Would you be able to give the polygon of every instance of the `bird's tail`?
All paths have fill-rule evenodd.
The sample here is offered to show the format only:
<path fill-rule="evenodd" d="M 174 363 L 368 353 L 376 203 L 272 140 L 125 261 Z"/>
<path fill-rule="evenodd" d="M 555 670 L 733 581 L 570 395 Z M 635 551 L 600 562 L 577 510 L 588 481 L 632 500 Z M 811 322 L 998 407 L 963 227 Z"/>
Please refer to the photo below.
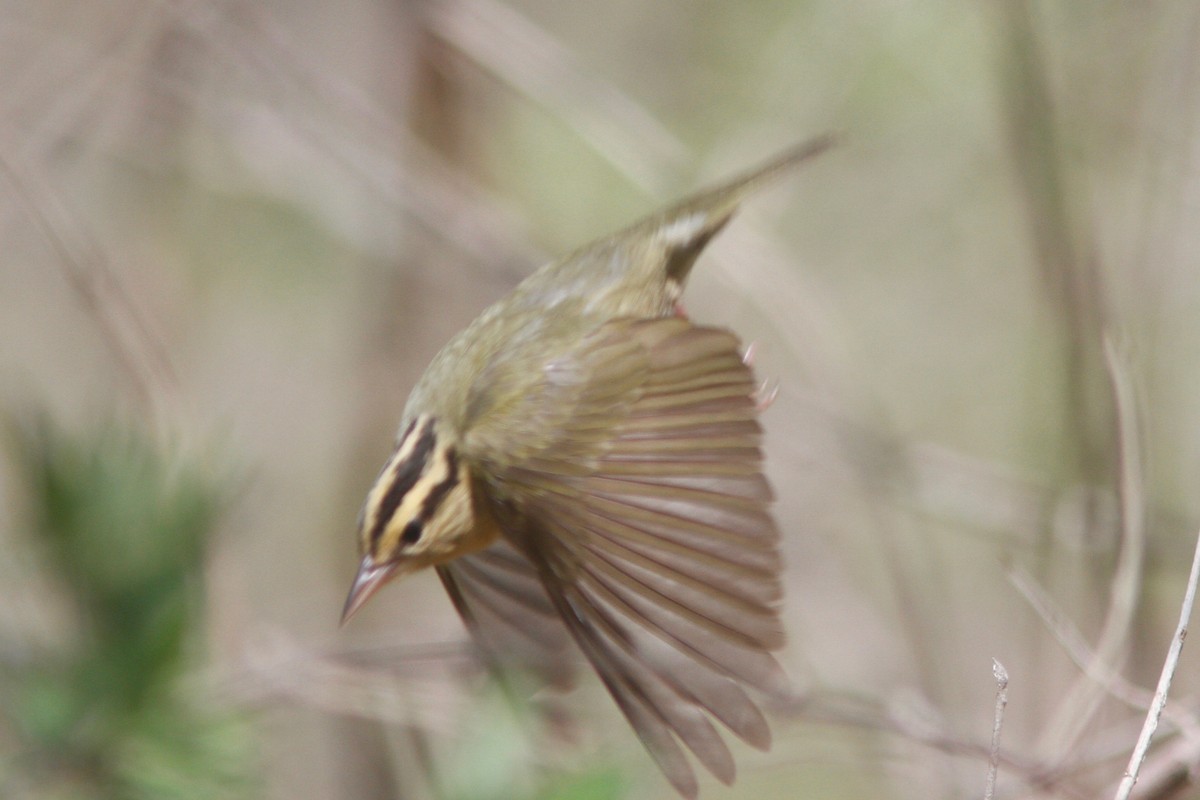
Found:
<path fill-rule="evenodd" d="M 829 149 L 836 141 L 835 135 L 828 134 L 805 141 L 783 152 L 765 163 L 719 185 L 696 193 L 617 236 L 655 235 L 666 247 L 668 254 L 666 269 L 667 277 L 682 284 L 699 254 L 713 237 L 723 228 L 745 198 L 779 176 Z"/>

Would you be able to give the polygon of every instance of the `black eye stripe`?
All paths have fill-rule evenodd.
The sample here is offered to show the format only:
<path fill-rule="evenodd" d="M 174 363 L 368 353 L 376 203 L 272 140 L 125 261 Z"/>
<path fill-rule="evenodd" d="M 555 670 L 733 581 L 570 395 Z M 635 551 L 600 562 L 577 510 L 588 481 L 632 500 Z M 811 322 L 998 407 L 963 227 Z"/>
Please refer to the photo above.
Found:
<path fill-rule="evenodd" d="M 422 475 L 435 444 L 435 438 L 431 419 L 421 429 L 419 438 L 409 454 L 397 469 L 392 483 L 381 500 L 372 527 L 369 538 L 372 550 L 374 550 L 388 523 L 406 495 L 413 487 Z M 412 425 L 397 447 L 402 447 L 409 437 L 415 433 Z"/>

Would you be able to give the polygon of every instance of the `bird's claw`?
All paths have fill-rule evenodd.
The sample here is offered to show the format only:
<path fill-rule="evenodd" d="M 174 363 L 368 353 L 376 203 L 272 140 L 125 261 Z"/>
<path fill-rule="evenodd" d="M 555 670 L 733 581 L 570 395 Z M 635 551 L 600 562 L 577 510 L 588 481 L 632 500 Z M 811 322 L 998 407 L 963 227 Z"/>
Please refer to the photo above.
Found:
<path fill-rule="evenodd" d="M 778 379 L 769 378 L 763 380 L 758 386 L 752 396 L 755 401 L 756 409 L 760 412 L 764 411 L 772 405 L 778 396 L 780 388 Z"/>

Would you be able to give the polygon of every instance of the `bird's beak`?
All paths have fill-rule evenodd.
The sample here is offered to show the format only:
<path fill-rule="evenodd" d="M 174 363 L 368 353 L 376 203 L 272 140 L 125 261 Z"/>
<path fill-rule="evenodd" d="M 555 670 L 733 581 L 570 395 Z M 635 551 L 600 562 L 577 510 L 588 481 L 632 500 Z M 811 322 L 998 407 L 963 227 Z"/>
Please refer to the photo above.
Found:
<path fill-rule="evenodd" d="M 381 565 L 375 565 L 368 554 L 363 558 L 350 590 L 344 606 L 340 624 L 344 624 L 352 616 L 390 579 L 396 575 L 398 563 L 394 562 Z"/>

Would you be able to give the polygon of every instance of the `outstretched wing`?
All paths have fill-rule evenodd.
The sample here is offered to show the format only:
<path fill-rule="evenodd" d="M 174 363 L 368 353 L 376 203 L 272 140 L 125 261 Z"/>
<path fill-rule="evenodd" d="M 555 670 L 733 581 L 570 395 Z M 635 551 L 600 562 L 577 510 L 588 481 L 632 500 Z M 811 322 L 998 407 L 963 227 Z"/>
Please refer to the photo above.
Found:
<path fill-rule="evenodd" d="M 686 797 L 697 793 L 696 781 L 680 741 L 722 782 L 735 776 L 731 753 L 709 718 L 715 718 L 748 743 L 765 749 L 771 740 L 767 723 L 745 688 L 781 689 L 784 676 L 770 653 L 784 643 L 776 606 L 781 596 L 778 532 L 767 509 L 772 495 L 763 474 L 753 376 L 740 357 L 738 339 L 726 330 L 696 326 L 680 318 L 611 321 L 547 367 L 542 385 L 520 404 L 553 430 L 534 451 L 506 448 L 505 438 L 530 420 L 506 418 L 472 432 L 472 456 L 485 464 L 496 514 L 507 537 L 536 567 L 546 595 L 669 780 Z"/>
<path fill-rule="evenodd" d="M 564 686 L 570 679 L 573 665 L 570 637 L 555 606 L 547 595 L 537 571 L 531 562 L 506 541 L 501 540 L 480 552 L 458 558 L 436 568 L 443 585 L 489 664 L 494 667 L 515 666 L 537 675 L 550 684 Z"/>

